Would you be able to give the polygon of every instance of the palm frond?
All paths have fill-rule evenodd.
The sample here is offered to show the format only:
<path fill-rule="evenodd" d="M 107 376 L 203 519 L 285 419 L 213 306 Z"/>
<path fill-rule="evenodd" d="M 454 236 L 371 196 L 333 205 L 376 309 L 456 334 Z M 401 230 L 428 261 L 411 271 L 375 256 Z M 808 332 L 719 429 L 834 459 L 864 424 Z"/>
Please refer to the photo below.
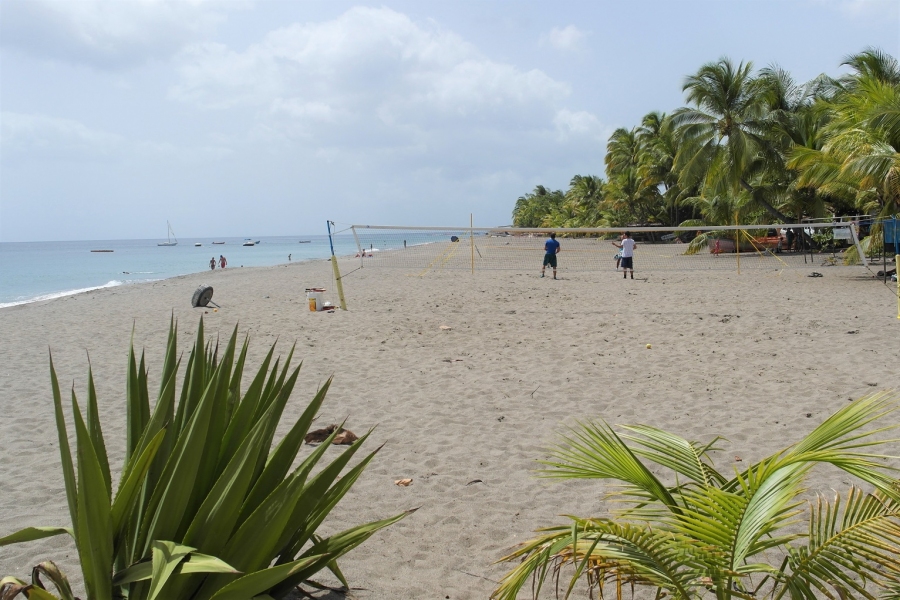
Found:
<path fill-rule="evenodd" d="M 840 496 L 836 496 L 834 502 L 829 502 L 820 497 L 811 511 L 807 545 L 789 549 L 789 563 L 790 573 L 782 582 L 782 590 L 778 597 L 788 594 L 793 598 L 816 598 L 816 591 L 828 597 L 844 597 L 856 595 L 875 599 L 873 593 L 865 588 L 869 582 L 896 590 L 900 580 L 900 503 L 882 494 L 865 494 L 857 488 L 850 488 L 842 514 Z"/>
<path fill-rule="evenodd" d="M 575 479 L 583 478 L 616 480 L 624 483 L 621 494 L 643 501 L 658 501 L 667 506 L 677 509 L 676 501 L 665 485 L 656 478 L 608 424 L 602 421 L 579 423 L 579 427 L 571 429 L 568 435 L 562 436 L 562 442 L 551 449 L 552 460 L 540 461 L 551 468 L 540 471 L 542 476 L 552 478 Z"/>

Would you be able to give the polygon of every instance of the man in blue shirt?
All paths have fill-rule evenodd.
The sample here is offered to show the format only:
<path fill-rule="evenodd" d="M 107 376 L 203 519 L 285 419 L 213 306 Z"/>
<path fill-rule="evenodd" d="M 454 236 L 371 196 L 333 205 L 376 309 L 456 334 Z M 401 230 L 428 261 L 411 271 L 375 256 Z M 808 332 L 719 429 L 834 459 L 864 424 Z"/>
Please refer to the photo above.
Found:
<path fill-rule="evenodd" d="M 549 239 L 545 242 L 545 255 L 543 260 L 543 264 L 541 272 L 541 277 L 545 277 L 545 269 L 549 264 L 553 270 L 553 279 L 557 279 L 557 259 L 556 255 L 560 252 L 560 243 L 555 240 L 556 236 L 555 232 L 552 232 Z"/>

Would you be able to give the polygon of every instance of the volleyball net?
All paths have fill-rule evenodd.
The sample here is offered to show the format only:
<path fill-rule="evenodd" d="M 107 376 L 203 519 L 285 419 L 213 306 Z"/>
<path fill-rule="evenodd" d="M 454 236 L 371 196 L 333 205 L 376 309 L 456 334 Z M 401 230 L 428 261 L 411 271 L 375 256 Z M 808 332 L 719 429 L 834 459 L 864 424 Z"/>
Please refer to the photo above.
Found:
<path fill-rule="evenodd" d="M 846 254 L 854 254 L 864 266 L 866 258 L 860 247 L 857 226 L 847 222 L 777 225 L 682 227 L 583 228 L 469 228 L 350 225 L 361 266 L 411 269 L 422 275 L 441 270 L 503 270 L 532 271 L 541 268 L 545 242 L 551 232 L 555 232 L 562 249 L 557 260 L 560 272 L 608 271 L 617 268 L 618 248 L 614 245 L 627 230 L 635 240 L 634 261 L 635 270 L 645 272 L 692 270 L 778 270 L 830 265 L 844 265 Z"/>

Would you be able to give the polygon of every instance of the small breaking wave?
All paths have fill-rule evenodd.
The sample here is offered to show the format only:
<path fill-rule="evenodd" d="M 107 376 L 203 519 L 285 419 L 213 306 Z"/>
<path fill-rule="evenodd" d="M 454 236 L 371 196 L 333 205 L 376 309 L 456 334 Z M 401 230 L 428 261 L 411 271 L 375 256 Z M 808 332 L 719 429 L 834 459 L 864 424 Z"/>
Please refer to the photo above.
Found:
<path fill-rule="evenodd" d="M 103 285 L 51 293 L 16 301 L 4 303 L 0 303 L 0 309 L 25 304 L 49 300 L 102 289 L 120 286 L 126 282 L 116 280 L 112 280 Z"/>

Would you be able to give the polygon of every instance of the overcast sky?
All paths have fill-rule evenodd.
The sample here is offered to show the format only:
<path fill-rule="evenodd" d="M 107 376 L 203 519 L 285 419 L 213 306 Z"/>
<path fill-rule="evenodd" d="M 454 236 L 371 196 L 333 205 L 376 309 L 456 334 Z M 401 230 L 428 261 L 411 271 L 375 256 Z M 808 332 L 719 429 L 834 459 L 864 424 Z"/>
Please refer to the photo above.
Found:
<path fill-rule="evenodd" d="M 582 2 L 512 1 L 386 1 L 377 5 L 330 1 L 0 0 L 0 241 L 165 238 L 167 219 L 180 237 L 257 236 L 325 233 L 326 219 L 341 223 L 462 226 L 473 212 L 476 226 L 508 225 L 515 200 L 538 184 L 564 189 L 574 174 L 602 174 L 606 138 L 616 127 L 633 127 L 649 111 L 671 111 L 683 104 L 683 77 L 721 56 L 752 62 L 758 68 L 777 63 L 803 82 L 823 72 L 838 76 L 842 58 L 872 45 L 900 57 L 900 0 L 586 0 Z"/>

